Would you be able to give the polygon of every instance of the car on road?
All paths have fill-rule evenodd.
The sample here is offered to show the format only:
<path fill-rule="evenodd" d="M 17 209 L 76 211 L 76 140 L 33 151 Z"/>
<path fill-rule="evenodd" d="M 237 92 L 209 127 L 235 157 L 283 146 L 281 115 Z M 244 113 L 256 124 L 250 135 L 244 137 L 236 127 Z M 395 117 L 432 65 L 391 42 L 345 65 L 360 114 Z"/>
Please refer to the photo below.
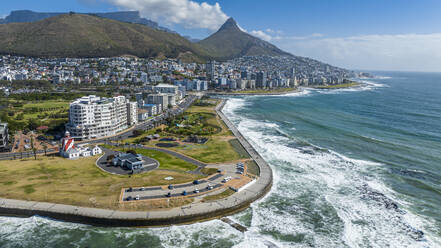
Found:
<path fill-rule="evenodd" d="M 184 190 L 182 193 L 183 196 L 186 196 L 187 194 L 188 193 Z"/>
<path fill-rule="evenodd" d="M 199 189 L 196 188 L 194 191 L 194 193 L 199 193 L 200 192 Z"/>
<path fill-rule="evenodd" d="M 168 192 L 166 196 L 167 197 L 171 197 L 171 192 Z"/>
<path fill-rule="evenodd" d="M 126 201 L 131 201 L 133 198 L 130 196 L 129 195 L 126 199 Z"/>
<path fill-rule="evenodd" d="M 135 198 L 135 200 L 140 200 L 140 196 L 138 195 L 136 195 Z"/>
<path fill-rule="evenodd" d="M 173 188 L 174 190 L 174 187 L 171 183 L 168 187 L 168 189 L 172 190 Z"/>
<path fill-rule="evenodd" d="M 208 190 L 212 190 L 213 188 L 213 187 L 210 183 L 207 187 Z"/>

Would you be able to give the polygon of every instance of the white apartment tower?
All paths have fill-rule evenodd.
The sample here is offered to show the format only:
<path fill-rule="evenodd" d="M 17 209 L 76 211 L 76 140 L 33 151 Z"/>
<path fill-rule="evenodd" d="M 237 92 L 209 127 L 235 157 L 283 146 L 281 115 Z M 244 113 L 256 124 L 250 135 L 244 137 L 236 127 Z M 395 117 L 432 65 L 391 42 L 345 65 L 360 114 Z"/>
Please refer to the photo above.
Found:
<path fill-rule="evenodd" d="M 137 102 L 133 102 L 127 101 L 127 115 L 128 125 L 131 126 L 132 126 L 138 123 L 138 113 Z"/>
<path fill-rule="evenodd" d="M 89 95 L 78 99 L 71 103 L 69 110 L 69 122 L 66 126 L 67 131 L 69 131 L 72 137 L 80 139 L 92 139 L 114 135 L 134 124 L 132 116 L 137 116 L 137 110 L 134 111 L 132 103 L 128 102 L 124 96 L 120 96 L 111 98 L 104 98 L 93 95 Z"/>

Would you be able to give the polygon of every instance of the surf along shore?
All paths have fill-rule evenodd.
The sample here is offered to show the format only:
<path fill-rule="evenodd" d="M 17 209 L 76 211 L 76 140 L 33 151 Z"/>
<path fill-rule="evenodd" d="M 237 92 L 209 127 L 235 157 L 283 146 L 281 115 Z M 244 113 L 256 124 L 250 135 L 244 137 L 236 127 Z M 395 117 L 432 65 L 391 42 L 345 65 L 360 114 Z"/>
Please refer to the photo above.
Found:
<path fill-rule="evenodd" d="M 143 227 L 162 226 L 191 223 L 201 221 L 218 218 L 238 212 L 248 207 L 253 202 L 259 199 L 269 192 L 272 186 L 273 180 L 273 174 L 271 168 L 221 111 L 225 105 L 226 100 L 222 100 L 222 102 L 216 107 L 216 111 L 219 116 L 245 149 L 258 166 L 260 171 L 260 176 L 256 178 L 255 182 L 243 189 L 226 198 L 214 201 L 197 203 L 177 208 L 151 211 L 123 211 L 107 209 L 101 209 L 43 202 L 17 200 L 0 198 L 0 215 L 10 216 L 27 217 L 38 215 L 64 221 L 101 226 L 126 227 Z"/>

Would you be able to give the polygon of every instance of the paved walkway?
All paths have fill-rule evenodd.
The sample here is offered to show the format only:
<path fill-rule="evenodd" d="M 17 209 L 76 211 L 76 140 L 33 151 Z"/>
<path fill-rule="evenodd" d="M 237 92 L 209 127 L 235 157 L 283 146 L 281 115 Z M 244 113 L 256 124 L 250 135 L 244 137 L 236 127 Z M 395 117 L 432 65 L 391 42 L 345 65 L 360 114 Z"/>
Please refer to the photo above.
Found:
<path fill-rule="evenodd" d="M 184 207 L 154 211 L 132 211 L 132 212 L 90 208 L 59 204 L 30 201 L 4 199 L 0 198 L 0 214 L 7 215 L 16 215 L 27 216 L 38 215 L 75 222 L 106 226 L 155 226 L 185 223 L 217 217 L 233 213 L 247 207 L 251 203 L 265 195 L 270 189 L 272 185 L 273 175 L 270 167 L 228 119 L 224 115 L 221 111 L 225 103 L 225 101 L 215 109 L 221 118 L 236 136 L 240 142 L 259 166 L 261 174 L 252 185 L 224 199 L 211 202 L 199 202 Z"/>

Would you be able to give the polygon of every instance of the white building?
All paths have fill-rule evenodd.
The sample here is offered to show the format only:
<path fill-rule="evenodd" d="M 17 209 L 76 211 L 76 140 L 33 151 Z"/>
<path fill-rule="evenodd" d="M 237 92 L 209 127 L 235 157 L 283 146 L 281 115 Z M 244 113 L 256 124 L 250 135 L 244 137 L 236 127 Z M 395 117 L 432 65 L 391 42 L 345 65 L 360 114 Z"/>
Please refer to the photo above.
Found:
<path fill-rule="evenodd" d="M 89 144 L 84 144 L 76 146 L 75 147 L 75 143 L 74 138 L 71 137 L 69 132 L 67 131 L 64 138 L 62 139 L 61 140 L 60 155 L 65 158 L 72 159 L 76 159 L 82 157 L 88 157 L 97 155 L 102 153 L 103 152 L 101 148 L 97 146 L 96 146 L 92 148 L 87 145 Z"/>
<path fill-rule="evenodd" d="M 127 109 L 127 115 L 128 125 L 131 126 L 136 125 L 138 122 L 138 111 L 137 104 L 138 103 L 134 102 L 127 101 L 127 105 L 126 103 Z"/>
<path fill-rule="evenodd" d="M 93 95 L 89 95 L 78 99 L 71 103 L 69 110 L 69 122 L 66 126 L 66 130 L 69 131 L 72 136 L 79 139 L 92 139 L 114 135 L 127 128 L 133 121 L 132 115 L 137 117 L 137 113 L 132 111 L 134 111 L 131 103 L 129 112 L 126 98 L 124 96 L 120 96 L 111 98 L 103 98 Z"/>

